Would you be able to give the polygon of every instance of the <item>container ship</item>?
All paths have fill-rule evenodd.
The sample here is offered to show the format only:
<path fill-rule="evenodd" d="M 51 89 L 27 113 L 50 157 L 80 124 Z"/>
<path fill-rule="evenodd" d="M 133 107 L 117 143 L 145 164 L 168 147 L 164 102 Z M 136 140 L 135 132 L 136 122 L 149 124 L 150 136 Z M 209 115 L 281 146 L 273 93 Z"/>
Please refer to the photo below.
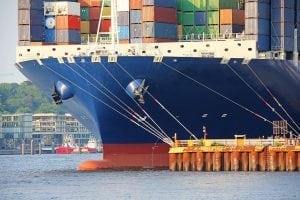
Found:
<path fill-rule="evenodd" d="M 19 44 L 16 51 L 16 65 L 19 70 L 57 104 L 63 106 L 76 118 L 93 132 L 98 133 L 103 144 L 103 160 L 85 162 L 79 169 L 168 168 L 168 148 L 173 145 L 173 135 L 181 139 L 226 138 L 233 138 L 235 134 L 243 134 L 250 138 L 285 137 L 298 137 L 300 114 L 300 73 L 298 67 L 298 54 L 300 47 L 298 27 L 300 23 L 300 2 L 296 0 L 136 0 L 78 0 L 67 1 L 39 0 L 19 0 L 18 4 Z"/>

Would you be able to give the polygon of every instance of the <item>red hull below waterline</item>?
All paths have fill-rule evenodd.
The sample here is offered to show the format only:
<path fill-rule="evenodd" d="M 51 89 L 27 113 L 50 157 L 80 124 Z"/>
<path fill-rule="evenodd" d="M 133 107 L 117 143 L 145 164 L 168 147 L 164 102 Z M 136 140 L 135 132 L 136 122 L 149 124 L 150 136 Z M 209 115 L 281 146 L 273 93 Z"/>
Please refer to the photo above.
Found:
<path fill-rule="evenodd" d="M 90 171 L 112 169 L 118 170 L 127 169 L 167 169 L 169 164 L 168 152 L 169 150 L 169 145 L 165 144 L 155 144 L 157 145 L 151 144 L 103 144 L 103 160 L 89 160 L 84 162 L 79 165 L 77 169 L 80 171 Z"/>

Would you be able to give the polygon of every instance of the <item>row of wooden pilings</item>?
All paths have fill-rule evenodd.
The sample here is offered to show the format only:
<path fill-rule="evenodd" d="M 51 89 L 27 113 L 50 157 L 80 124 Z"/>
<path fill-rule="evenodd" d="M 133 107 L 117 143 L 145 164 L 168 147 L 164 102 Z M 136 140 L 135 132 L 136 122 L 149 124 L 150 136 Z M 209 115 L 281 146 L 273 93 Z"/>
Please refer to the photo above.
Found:
<path fill-rule="evenodd" d="M 268 146 L 235 146 L 231 147 L 227 146 L 215 146 L 207 147 L 204 146 L 200 147 L 175 147 L 170 149 L 169 154 L 169 169 L 172 171 L 300 171 L 300 146 L 284 146 L 280 147 Z"/>

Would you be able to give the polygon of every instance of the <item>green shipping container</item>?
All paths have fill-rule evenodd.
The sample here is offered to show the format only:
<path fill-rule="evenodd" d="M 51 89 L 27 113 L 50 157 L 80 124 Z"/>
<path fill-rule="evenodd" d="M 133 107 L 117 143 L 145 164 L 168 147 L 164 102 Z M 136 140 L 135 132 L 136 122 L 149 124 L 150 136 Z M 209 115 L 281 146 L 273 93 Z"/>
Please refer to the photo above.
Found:
<path fill-rule="evenodd" d="M 182 28 L 183 36 L 189 36 L 194 33 L 194 26 L 183 26 Z"/>
<path fill-rule="evenodd" d="M 181 0 L 182 7 L 182 11 L 194 11 L 194 0 Z"/>
<path fill-rule="evenodd" d="M 206 4 L 207 0 L 194 0 L 194 7 L 195 9 L 193 10 L 198 11 L 206 11 L 207 7 L 206 9 Z"/>
<path fill-rule="evenodd" d="M 180 11 L 182 10 L 182 0 L 177 0 L 177 10 Z"/>
<path fill-rule="evenodd" d="M 182 24 L 185 25 L 194 25 L 194 12 L 183 12 L 182 15 Z"/>
<path fill-rule="evenodd" d="M 207 3 L 207 8 L 208 12 L 210 10 L 219 10 L 219 0 L 208 0 Z"/>
<path fill-rule="evenodd" d="M 213 24 L 219 24 L 219 11 L 207 11 L 207 23 L 208 25 Z"/>
<path fill-rule="evenodd" d="M 208 25 L 207 28 L 207 34 L 219 35 L 219 25 Z"/>
<path fill-rule="evenodd" d="M 220 2 L 220 9 L 242 9 L 243 6 L 242 5 L 240 0 L 219 0 Z"/>
<path fill-rule="evenodd" d="M 182 25 L 182 12 L 177 12 L 177 23 L 180 25 Z"/>
<path fill-rule="evenodd" d="M 177 0 L 177 8 L 178 10 L 187 11 L 206 11 L 206 4 L 207 0 Z"/>
<path fill-rule="evenodd" d="M 80 10 L 80 17 L 82 21 L 88 21 L 90 17 L 90 15 L 89 8 L 87 7 L 81 7 Z"/>
<path fill-rule="evenodd" d="M 205 35 L 207 31 L 206 30 L 206 26 L 202 25 L 203 26 L 195 26 L 194 30 L 195 28 L 195 32 L 194 33 L 198 35 L 200 35 L 204 33 Z"/>

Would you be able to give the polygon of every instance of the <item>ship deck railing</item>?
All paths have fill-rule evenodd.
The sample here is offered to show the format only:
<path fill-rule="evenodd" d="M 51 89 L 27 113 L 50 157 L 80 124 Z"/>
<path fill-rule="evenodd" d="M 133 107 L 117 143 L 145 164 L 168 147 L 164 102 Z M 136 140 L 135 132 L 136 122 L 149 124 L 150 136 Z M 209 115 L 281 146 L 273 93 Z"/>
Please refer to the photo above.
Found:
<path fill-rule="evenodd" d="M 175 146 L 179 147 L 198 146 L 237 146 L 239 145 L 240 139 L 199 139 L 197 140 L 176 140 L 175 142 Z M 244 139 L 242 143 L 243 143 L 244 146 L 282 146 L 287 145 L 285 146 L 292 145 L 300 145 L 300 139 L 280 138 L 259 138 L 255 139 Z"/>
<path fill-rule="evenodd" d="M 252 35 L 246 35 L 243 33 L 233 33 L 213 34 L 209 34 L 199 33 L 201 34 L 194 33 L 190 33 L 192 34 L 180 35 L 179 35 L 176 41 L 179 42 L 189 42 L 193 41 L 197 42 L 201 41 L 206 42 L 210 41 L 229 40 L 229 39 L 234 40 L 247 40 L 252 39 Z M 81 44 L 95 44 L 96 42 L 96 38 L 97 37 L 88 35 L 81 38 Z M 112 44 L 111 38 L 108 36 L 103 36 L 99 35 L 98 37 L 97 44 Z"/>

